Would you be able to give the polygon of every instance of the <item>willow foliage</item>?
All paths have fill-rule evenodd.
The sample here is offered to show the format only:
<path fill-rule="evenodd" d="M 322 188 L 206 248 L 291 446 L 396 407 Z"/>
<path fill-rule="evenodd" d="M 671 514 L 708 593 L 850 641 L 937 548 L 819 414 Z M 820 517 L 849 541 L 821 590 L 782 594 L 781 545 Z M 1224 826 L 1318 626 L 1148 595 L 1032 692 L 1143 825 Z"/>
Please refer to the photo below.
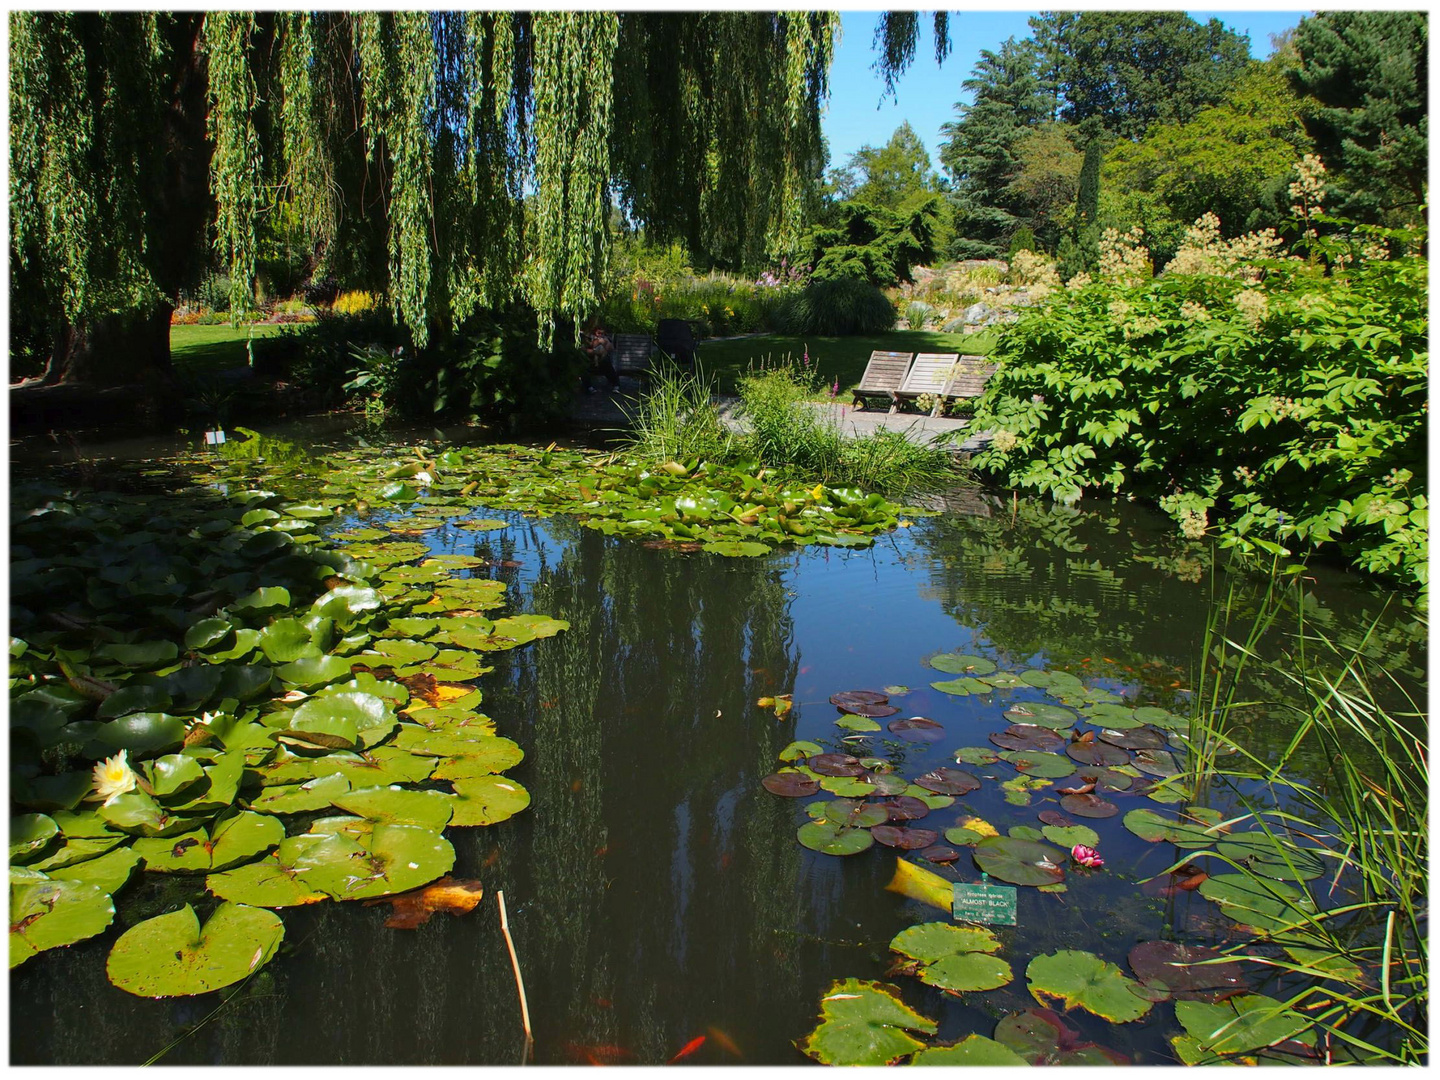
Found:
<path fill-rule="evenodd" d="M 232 277 L 238 309 L 253 289 L 260 226 L 281 206 L 302 221 L 324 265 L 371 267 L 388 281 L 389 300 L 418 343 L 480 308 L 528 300 L 548 328 L 595 308 L 615 211 L 656 239 L 684 238 L 700 259 L 746 270 L 796 250 L 825 161 L 819 121 L 839 17 L 825 12 L 362 12 L 211 12 L 203 20 L 209 161 L 176 162 L 156 133 L 174 87 L 159 62 L 164 29 L 183 14 L 23 12 L 12 14 L 12 254 L 45 283 L 47 316 L 79 321 L 102 312 L 174 302 L 179 284 L 158 273 L 155 238 L 169 219 L 144 196 L 166 169 L 198 169 L 214 199 L 210 240 Z M 880 69 L 891 79 L 912 57 L 918 22 L 910 12 L 887 15 Z"/>

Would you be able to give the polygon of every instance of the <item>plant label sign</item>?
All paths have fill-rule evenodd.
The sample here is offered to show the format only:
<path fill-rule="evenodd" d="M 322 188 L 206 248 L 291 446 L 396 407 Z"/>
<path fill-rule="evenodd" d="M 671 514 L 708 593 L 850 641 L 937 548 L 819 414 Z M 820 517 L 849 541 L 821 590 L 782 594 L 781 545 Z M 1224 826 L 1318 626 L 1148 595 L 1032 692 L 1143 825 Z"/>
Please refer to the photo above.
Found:
<path fill-rule="evenodd" d="M 952 886 L 952 917 L 957 920 L 969 921 L 986 925 L 1017 925 L 1017 889 L 1012 886 L 995 885 L 986 883 L 968 883 L 954 882 Z"/>
<path fill-rule="evenodd" d="M 205 433 L 205 441 L 207 445 L 217 445 L 226 443 L 226 435 L 222 428 L 215 430 L 207 430 Z"/>

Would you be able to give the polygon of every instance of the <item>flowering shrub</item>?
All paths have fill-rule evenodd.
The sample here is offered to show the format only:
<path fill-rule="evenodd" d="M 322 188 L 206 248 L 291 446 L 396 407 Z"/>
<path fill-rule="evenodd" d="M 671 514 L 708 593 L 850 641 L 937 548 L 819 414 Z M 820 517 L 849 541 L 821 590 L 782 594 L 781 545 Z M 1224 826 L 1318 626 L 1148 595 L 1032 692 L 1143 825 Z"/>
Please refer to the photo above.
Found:
<path fill-rule="evenodd" d="M 992 355 L 1000 364 L 977 405 L 974 424 L 997 434 L 972 465 L 1013 484 L 1071 503 L 1092 490 L 1133 493 L 1156 501 L 1189 539 L 1214 534 L 1228 545 L 1274 552 L 1334 544 L 1364 570 L 1423 587 L 1427 572 L 1426 430 L 1427 268 L 1419 256 L 1370 261 L 1358 239 L 1340 237 L 1327 252 L 1331 272 L 1312 259 L 1270 257 L 1275 245 L 1267 235 L 1223 242 L 1203 218 L 1188 244 L 1158 279 L 1137 282 L 1127 270 L 1137 245 L 1120 236 L 1099 273 L 1113 277 L 1057 294 L 1009 327 Z M 1387 238 L 1399 246 L 1400 234 L 1377 234 L 1365 243 L 1376 253 Z M 1332 242 L 1310 237 L 1311 250 Z"/>
<path fill-rule="evenodd" d="M 379 307 L 379 298 L 368 291 L 353 290 L 341 293 L 334 302 L 331 309 L 332 313 L 338 315 L 354 315 L 366 313 L 374 310 Z"/>

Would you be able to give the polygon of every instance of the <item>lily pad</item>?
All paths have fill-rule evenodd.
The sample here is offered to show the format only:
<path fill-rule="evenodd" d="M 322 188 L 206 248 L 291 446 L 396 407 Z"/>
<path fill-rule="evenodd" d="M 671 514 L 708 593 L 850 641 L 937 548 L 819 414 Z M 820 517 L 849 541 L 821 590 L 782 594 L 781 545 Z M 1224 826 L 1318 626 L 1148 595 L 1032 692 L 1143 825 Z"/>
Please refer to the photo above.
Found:
<path fill-rule="evenodd" d="M 871 830 L 873 838 L 878 842 L 890 847 L 906 850 L 916 850 L 933 845 L 939 838 L 939 834 L 932 830 L 901 827 L 890 825 L 879 825 Z"/>
<path fill-rule="evenodd" d="M 972 676 L 965 676 L 953 680 L 937 681 L 931 683 L 932 688 L 953 696 L 982 695 L 991 692 L 992 688 L 987 684 Z"/>
<path fill-rule="evenodd" d="M 823 753 L 823 748 L 818 744 L 811 741 L 802 740 L 790 743 L 778 753 L 779 760 L 786 762 L 801 760 Z"/>
<path fill-rule="evenodd" d="M 1120 810 L 1114 803 L 1093 794 L 1079 794 L 1063 796 L 1060 804 L 1066 811 L 1076 816 L 1092 819 L 1101 819 L 1115 816 Z"/>
<path fill-rule="evenodd" d="M 868 849 L 874 842 L 871 831 L 861 828 L 839 826 L 828 822 L 810 822 L 801 826 L 797 833 L 797 838 L 804 847 L 824 854 L 842 856 L 853 855 Z"/>
<path fill-rule="evenodd" d="M 1059 778 L 1069 776 L 1075 772 L 1075 763 L 1060 755 L 1051 753 L 1032 751 L 1008 750 L 1001 753 L 1000 757 L 1010 763 L 1017 771 L 1032 776 L 1051 778 Z"/>
<path fill-rule="evenodd" d="M 827 822 L 841 827 L 866 828 L 884 824 L 888 819 L 887 811 L 878 804 L 855 799 L 837 799 L 808 805 L 805 810 L 814 820 Z"/>
<path fill-rule="evenodd" d="M 880 982 L 848 979 L 834 983 L 821 1000 L 820 1022 L 816 1029 L 797 1044 L 801 1052 L 826 1065 L 875 1066 L 888 1065 L 925 1046 L 908 1032 L 915 1031 L 928 1035 L 936 1033 L 936 1024 L 904 1005 L 895 987 Z"/>
<path fill-rule="evenodd" d="M 969 952 L 994 953 L 1001 949 L 1001 941 L 988 929 L 955 926 L 944 922 L 931 922 L 912 926 L 898 933 L 889 944 L 890 949 L 910 958 L 925 963 L 932 963 L 950 955 Z"/>
<path fill-rule="evenodd" d="M 450 825 L 463 827 L 486 826 L 504 821 L 527 808 L 532 800 L 528 790 L 517 781 L 507 777 L 488 775 L 450 781 L 455 794 L 452 798 L 453 812 Z"/>
<path fill-rule="evenodd" d="M 1311 1021 L 1272 998 L 1261 995 L 1240 995 L 1216 1004 L 1193 1001 L 1176 1002 L 1176 1016 L 1193 1043 L 1197 1063 L 1213 1062 L 1228 1055 L 1250 1052 L 1296 1038 L 1312 1028 Z"/>
<path fill-rule="evenodd" d="M 41 814 L 28 814 L 12 818 L 10 822 L 10 860 L 12 864 L 22 864 L 35 860 L 58 838 L 60 831 L 55 821 L 48 816 Z"/>
<path fill-rule="evenodd" d="M 1198 849 L 1214 845 L 1222 834 L 1214 828 L 1222 818 L 1220 812 L 1198 807 L 1190 807 L 1184 819 L 1178 819 L 1147 808 L 1132 810 L 1125 815 L 1123 822 L 1125 828 L 1148 843 L 1169 842 L 1182 849 Z"/>
<path fill-rule="evenodd" d="M 209 992 L 242 980 L 273 957 L 284 935 L 283 923 L 270 911 L 227 902 L 218 907 L 202 929 L 193 909 L 187 904 L 179 911 L 155 917 L 130 928 L 116 942 L 105 965 L 110 981 L 122 989 L 141 997 L 186 996 Z"/>
<path fill-rule="evenodd" d="M 916 820 L 924 817 L 929 814 L 931 809 L 923 800 L 907 795 L 900 795 L 885 799 L 877 804 L 885 808 L 890 821 L 899 821 Z"/>
<path fill-rule="evenodd" d="M 984 766 L 992 764 L 999 760 L 999 755 L 993 750 L 987 747 L 963 747 L 955 751 L 955 758 L 957 763 Z"/>
<path fill-rule="evenodd" d="M 1307 881 L 1326 875 L 1327 863 L 1317 849 L 1300 846 L 1278 834 L 1270 835 L 1259 829 L 1250 831 L 1231 833 L 1220 838 L 1217 848 L 1220 854 L 1246 866 L 1258 874 L 1284 881 Z"/>
<path fill-rule="evenodd" d="M 782 771 L 762 777 L 761 784 L 766 790 L 774 794 L 787 797 L 806 797 L 816 794 L 820 788 L 819 781 L 799 772 L 791 771 Z"/>
<path fill-rule="evenodd" d="M 882 730 L 881 725 L 876 721 L 863 716 L 847 714 L 836 720 L 835 725 L 843 729 L 858 732 L 872 732 Z"/>
<path fill-rule="evenodd" d="M 823 776 L 850 777 L 858 776 L 867 771 L 857 759 L 849 755 L 839 754 L 819 754 L 808 759 L 807 764 L 813 771 Z"/>
<path fill-rule="evenodd" d="M 904 793 L 910 784 L 897 774 L 869 772 L 856 779 L 861 780 L 870 785 L 874 794 L 880 796 L 898 795 Z"/>
<path fill-rule="evenodd" d="M 1128 958 L 1130 968 L 1140 982 L 1152 985 L 1161 984 L 1176 998 L 1195 998 L 1199 994 L 1212 995 L 1216 991 L 1231 991 L 1246 987 L 1241 965 L 1233 961 L 1211 963 L 1222 958 L 1222 953 L 1206 947 L 1165 941 L 1139 943 L 1131 949 Z"/>
<path fill-rule="evenodd" d="M 36 874 L 33 879 L 16 882 L 12 873 L 9 903 L 10 933 L 10 968 L 14 968 L 42 951 L 71 944 L 99 934 L 109 926 L 114 916 L 114 907 L 110 896 L 98 885 L 60 878 L 52 879 Z"/>
<path fill-rule="evenodd" d="M 351 790 L 351 782 L 344 776 L 337 772 L 295 785 L 267 789 L 254 799 L 251 804 L 252 809 L 272 814 L 293 813 L 322 810 L 331 805 L 334 799 L 342 796 Z"/>
<path fill-rule="evenodd" d="M 333 805 L 352 814 L 372 820 L 419 826 L 438 833 L 450 822 L 453 808 L 450 799 L 440 792 L 407 790 L 396 786 L 376 786 L 368 788 L 355 789 L 333 800 Z"/>
<path fill-rule="evenodd" d="M 946 766 L 942 766 L 915 778 L 914 784 L 928 791 L 950 796 L 964 795 L 979 788 L 981 782 L 970 773 Z"/>
<path fill-rule="evenodd" d="M 1126 730 L 1107 728 L 1099 732 L 1098 739 L 1119 747 L 1132 750 L 1159 749 L 1165 745 L 1164 737 L 1156 730 L 1144 726 Z"/>
<path fill-rule="evenodd" d="M 994 1035 L 996 1041 L 1014 1051 L 1026 1064 L 1043 1066 L 1128 1065 L 1130 1060 L 1112 1050 L 1081 1040 L 1079 1032 L 1065 1024 L 1053 1010 L 1041 1008 L 1032 1008 L 1003 1018 L 997 1025 Z"/>
<path fill-rule="evenodd" d="M 1313 916 L 1316 909 L 1313 899 L 1303 889 L 1278 881 L 1260 879 L 1242 873 L 1229 873 L 1209 877 L 1199 887 L 1200 894 L 1217 904 L 1228 917 L 1259 934 L 1306 942 L 1314 934 L 1308 930 L 1308 916 Z"/>
<path fill-rule="evenodd" d="M 916 716 L 906 719 L 892 720 L 887 727 L 889 731 L 908 741 L 917 742 L 938 742 L 946 736 L 942 725 L 928 718 Z"/>
<path fill-rule="evenodd" d="M 830 703 L 847 710 L 855 706 L 878 705 L 884 705 L 888 703 L 888 694 L 879 692 L 866 690 L 842 691 L 829 697 Z"/>
<path fill-rule="evenodd" d="M 275 852 L 264 858 L 223 872 L 210 874 L 206 879 L 207 890 L 222 898 L 239 903 L 269 908 L 303 905 L 327 899 L 328 893 L 306 882 L 304 876 L 307 868 L 300 862 L 300 857 L 321 838 L 313 835 L 301 835 L 283 840 Z"/>
<path fill-rule="evenodd" d="M 1068 826 L 1045 825 L 1041 831 L 1044 838 L 1068 851 L 1078 844 L 1094 848 L 1099 842 L 1099 836 L 1095 831 L 1085 826 L 1079 824 Z"/>
<path fill-rule="evenodd" d="M 1167 777 L 1179 775 L 1180 767 L 1175 758 L 1169 751 L 1157 749 L 1141 749 L 1134 754 L 1134 764 L 1137 769 L 1152 776 Z"/>
<path fill-rule="evenodd" d="M 1139 1019 L 1151 1010 L 1152 1003 L 1141 996 L 1142 986 L 1125 976 L 1118 967 L 1100 959 L 1092 953 L 1076 950 L 1060 950 L 1054 953 L 1035 957 L 1027 967 L 1026 975 L 1031 993 L 1038 999 L 1049 997 L 1060 1000 L 1066 1009 L 1082 1008 L 1112 1022 L 1127 1022 Z"/>
<path fill-rule="evenodd" d="M 112 895 L 127 883 L 141 859 L 130 847 L 120 847 L 94 858 L 74 863 L 48 872 L 52 879 L 73 881 L 81 884 L 94 885 L 106 893 Z"/>
<path fill-rule="evenodd" d="M 872 719 L 884 718 L 895 715 L 900 711 L 897 707 L 887 704 L 879 704 L 856 702 L 851 704 L 836 706 L 844 712 L 852 715 Z"/>
<path fill-rule="evenodd" d="M 1038 725 L 1059 731 L 1066 730 L 1074 726 L 1078 719 L 1077 714 L 1072 710 L 1063 707 L 1041 702 L 1024 702 L 1013 705 L 1005 710 L 1004 715 L 1012 724 L 1025 724 Z"/>
<path fill-rule="evenodd" d="M 1104 766 L 1115 766 L 1129 764 L 1130 753 L 1122 748 L 1108 743 L 1097 741 L 1079 743 L 1073 742 L 1066 744 L 1065 753 L 1072 759 L 1085 765 Z"/>
<path fill-rule="evenodd" d="M 944 653 L 929 657 L 926 663 L 932 668 L 949 674 L 979 676 L 990 675 L 996 671 L 996 665 L 987 658 L 967 654 Z"/>
<path fill-rule="evenodd" d="M 976 831 L 962 826 L 955 826 L 944 830 L 944 838 L 950 843 L 965 846 L 973 846 L 985 838 L 985 834 Z"/>
<path fill-rule="evenodd" d="M 1014 975 L 1009 963 L 999 957 L 973 952 L 948 956 L 921 969 L 918 975 L 922 982 L 957 995 L 994 989 L 1013 982 Z"/>
<path fill-rule="evenodd" d="M 952 1046 L 928 1047 L 915 1055 L 910 1064 L 918 1066 L 1022 1066 L 1028 1063 L 1006 1045 L 977 1034 L 972 1034 Z"/>
<path fill-rule="evenodd" d="M 1002 881 L 1017 885 L 1034 886 L 1057 883 L 1065 879 L 1064 853 L 1042 842 L 999 836 L 986 838 L 976 845 L 973 854 L 976 863 L 983 872 Z"/>
<path fill-rule="evenodd" d="M 1065 739 L 1053 730 L 1039 725 L 1029 724 L 1014 724 L 1003 732 L 993 733 L 987 737 L 993 744 L 1008 750 L 1023 751 L 1053 751 L 1061 749 L 1065 744 Z"/>

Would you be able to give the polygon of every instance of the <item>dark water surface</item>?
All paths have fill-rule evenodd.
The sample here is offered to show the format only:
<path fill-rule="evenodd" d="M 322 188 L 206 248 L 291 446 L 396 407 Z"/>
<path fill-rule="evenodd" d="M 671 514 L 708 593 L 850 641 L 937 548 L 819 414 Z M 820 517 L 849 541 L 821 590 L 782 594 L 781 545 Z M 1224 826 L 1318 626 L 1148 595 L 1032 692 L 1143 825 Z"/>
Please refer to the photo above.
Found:
<path fill-rule="evenodd" d="M 532 792 L 531 808 L 497 827 L 447 830 L 458 855 L 453 875 L 482 880 L 486 899 L 467 917 L 440 915 L 413 932 L 383 928 L 389 907 L 330 903 L 286 910 L 282 952 L 233 997 L 143 1001 L 107 983 L 104 958 L 124 926 L 203 893 L 203 880 L 144 876 L 121 893 L 115 925 L 103 936 L 34 959 L 11 976 L 11 1051 L 13 1063 L 142 1063 L 178 1039 L 163 1064 L 518 1064 L 523 1049 L 519 1006 L 493 894 L 503 888 L 526 986 L 538 1064 L 663 1063 L 698 1035 L 707 1039 L 687 1060 L 707 1064 L 804 1064 L 792 1043 L 813 1029 L 820 997 L 836 978 L 886 979 L 889 940 L 906 926 L 947 916 L 886 890 L 898 853 L 879 845 L 853 858 L 819 856 L 795 842 L 807 801 L 774 797 L 759 785 L 786 744 L 801 737 L 840 747 L 831 693 L 903 683 L 915 689 L 894 703 L 945 725 L 945 739 L 927 747 L 878 732 L 869 745 L 912 778 L 1007 725 L 1000 712 L 1011 702 L 1042 697 L 1032 688 L 954 699 L 928 686 L 944 676 L 921 663 L 936 650 L 981 653 L 1016 671 L 1037 664 L 1067 669 L 1152 704 L 1181 705 L 1197 664 L 1212 587 L 1212 552 L 1171 537 L 1168 523 L 1126 504 L 1071 511 L 956 494 L 950 514 L 921 519 L 863 551 L 814 548 L 750 560 L 679 554 L 605 536 L 563 517 L 538 521 L 477 507 L 476 516 L 508 519 L 506 531 L 429 533 L 432 548 L 520 564 L 486 571 L 508 581 L 511 608 L 570 620 L 570 631 L 496 657 L 497 671 L 481 679 L 486 711 L 527 756 L 511 774 Z M 1091 950 L 1120 965 L 1132 944 L 1161 937 L 1214 944 L 1223 921 L 1199 894 L 1154 900 L 1133 883 L 1168 866 L 1173 850 L 1136 841 L 1116 819 L 1094 822 L 1108 866 L 1095 874 L 1072 873 L 1063 896 L 1019 889 L 1019 927 L 999 931 L 1016 982 L 960 1001 L 907 976 L 890 977 L 911 1005 L 940 1023 L 939 1039 L 991 1033 L 997 1016 L 1030 1006 L 1023 971 L 1031 956 L 1065 947 Z M 1385 607 L 1386 598 L 1340 572 L 1316 571 L 1307 608 L 1312 624 L 1352 639 Z M 1067 1019 L 1092 1038 L 1151 1065 L 1173 1061 L 1164 1037 L 1178 1030 L 1172 1005 L 1160 1004 L 1141 1022 L 1114 1027 L 1078 1010 Z M 1031 806 L 1007 805 L 998 784 L 1014 772 L 1004 764 L 968 769 L 997 779 L 918 824 L 942 830 L 970 812 L 1005 830 L 1055 806 L 1053 793 L 1038 791 Z M 1393 669 L 1423 682 L 1424 631 L 1392 600 L 1380 642 Z M 1285 734 L 1258 708 L 1241 730 L 1249 747 L 1279 750 Z M 758 696 L 794 692 L 795 710 L 785 721 L 754 705 Z M 953 877 L 978 879 L 967 850 Z M 1121 812 L 1155 803 L 1118 795 Z"/>

